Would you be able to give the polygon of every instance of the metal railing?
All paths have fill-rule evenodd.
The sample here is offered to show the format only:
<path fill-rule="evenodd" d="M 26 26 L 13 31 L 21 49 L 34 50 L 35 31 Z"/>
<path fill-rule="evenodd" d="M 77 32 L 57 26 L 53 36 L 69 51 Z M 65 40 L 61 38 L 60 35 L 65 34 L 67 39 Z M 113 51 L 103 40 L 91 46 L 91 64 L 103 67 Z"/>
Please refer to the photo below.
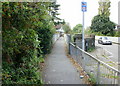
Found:
<path fill-rule="evenodd" d="M 100 60 L 86 52 L 82 50 L 82 49 L 70 42 L 69 45 L 69 52 L 72 58 L 78 62 L 82 67 L 85 71 L 90 77 L 95 79 L 97 84 L 116 84 L 120 83 L 118 81 L 120 78 L 120 71 L 119 71 L 116 69 L 112 67 Z"/>

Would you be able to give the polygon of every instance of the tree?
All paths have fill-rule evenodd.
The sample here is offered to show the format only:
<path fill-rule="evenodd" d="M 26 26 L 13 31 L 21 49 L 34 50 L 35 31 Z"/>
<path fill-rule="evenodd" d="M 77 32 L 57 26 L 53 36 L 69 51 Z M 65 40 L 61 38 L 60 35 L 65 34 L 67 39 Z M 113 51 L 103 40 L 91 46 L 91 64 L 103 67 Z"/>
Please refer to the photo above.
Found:
<path fill-rule="evenodd" d="M 113 36 L 114 34 L 113 33 L 114 27 L 115 29 L 116 24 L 111 21 L 110 21 L 109 17 L 105 17 L 104 15 L 97 15 L 97 17 L 96 15 L 92 21 L 91 27 L 90 27 L 93 32 L 98 32 L 104 35 L 108 35 L 108 34 Z"/>
<path fill-rule="evenodd" d="M 115 28 L 116 24 L 114 22 L 110 21 L 110 17 L 109 19 L 110 13 L 110 8 L 109 10 L 110 6 L 110 3 L 112 3 L 108 0 L 99 0 L 99 4 L 98 15 L 93 18 L 92 22 L 91 27 L 90 27 L 93 32 L 97 32 L 104 35 L 109 35 L 113 36 L 114 35 L 114 31 L 113 31 Z"/>
<path fill-rule="evenodd" d="M 53 21 L 55 26 L 59 24 L 61 24 L 61 22 L 59 21 L 63 20 L 59 18 L 58 15 L 60 15 L 58 12 L 60 5 L 56 3 L 56 0 L 54 3 L 53 1 L 49 7 L 49 10 L 50 14 L 52 17 L 52 21 Z"/>
<path fill-rule="evenodd" d="M 110 3 L 112 3 L 108 0 L 99 0 L 99 4 L 98 13 L 99 15 L 103 15 L 107 17 L 111 16 L 110 15 L 110 8 L 109 10 L 110 6 Z"/>
<path fill-rule="evenodd" d="M 66 34 L 67 33 L 68 34 L 69 33 L 70 34 L 71 33 L 71 29 L 69 25 L 69 23 L 65 24 L 62 26 L 62 27 Z"/>
<path fill-rule="evenodd" d="M 73 28 L 72 32 L 75 33 L 81 33 L 82 31 L 82 24 L 78 24 Z"/>

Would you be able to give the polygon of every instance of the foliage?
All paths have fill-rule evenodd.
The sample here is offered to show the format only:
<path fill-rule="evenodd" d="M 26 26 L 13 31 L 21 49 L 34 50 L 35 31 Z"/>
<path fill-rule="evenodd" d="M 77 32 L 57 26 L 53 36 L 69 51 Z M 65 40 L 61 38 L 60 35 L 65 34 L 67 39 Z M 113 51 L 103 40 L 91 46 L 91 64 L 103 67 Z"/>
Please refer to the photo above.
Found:
<path fill-rule="evenodd" d="M 116 31 L 115 33 L 115 37 L 120 37 L 120 31 Z"/>
<path fill-rule="evenodd" d="M 70 34 L 71 33 L 71 29 L 68 23 L 66 25 L 65 23 L 62 27 L 65 32 L 65 33 Z"/>
<path fill-rule="evenodd" d="M 93 32 L 98 32 L 104 35 L 109 35 L 113 36 L 114 34 L 113 30 L 115 29 L 116 24 L 109 20 L 109 17 L 105 17 L 104 15 L 98 15 L 94 17 L 92 21 L 91 27 L 90 27 Z"/>
<path fill-rule="evenodd" d="M 32 62 L 32 63 L 27 61 L 28 63 L 27 64 L 25 63 L 24 67 L 15 68 L 14 65 L 15 64 L 10 64 L 3 62 L 4 67 L 3 65 L 2 78 L 2 83 L 5 84 L 42 84 L 41 77 L 40 79 L 40 74 L 37 70 L 39 69 L 35 67 L 33 63 L 34 63 L 36 62 L 33 62 L 34 60 Z"/>
<path fill-rule="evenodd" d="M 112 3 L 108 0 L 101 0 L 103 1 L 99 1 L 99 8 L 98 9 L 99 15 L 104 15 L 105 17 L 109 17 L 110 15 L 110 3 Z"/>
<path fill-rule="evenodd" d="M 2 66 L 3 67 L 2 70 L 3 76 L 2 78 L 3 84 L 40 84 L 42 83 L 40 73 L 38 70 L 39 68 L 39 63 L 44 54 L 45 54 L 49 53 L 51 48 L 52 42 L 52 37 L 55 31 L 54 25 L 54 21 L 52 19 L 52 15 L 49 14 L 52 12 L 52 8 L 50 8 L 51 2 L 39 2 L 35 3 L 25 2 L 22 3 L 18 2 L 2 2 L 2 37 L 3 35 L 2 46 L 3 46 L 2 51 L 3 52 L 2 57 L 3 61 Z"/>
<path fill-rule="evenodd" d="M 38 73 L 40 72 L 37 72 L 38 68 L 39 58 L 37 56 L 37 48 L 39 48 L 39 46 L 38 46 L 40 42 L 39 40 L 38 42 L 38 37 L 35 31 L 31 29 L 28 29 L 24 30 L 22 34 L 18 33 L 17 34 L 15 30 L 8 31 L 4 32 L 3 37 L 4 41 L 3 39 L 3 64 L 2 64 L 3 69 L 2 73 L 3 73 L 2 81 L 3 79 L 3 84 L 32 84 L 30 83 L 36 84 L 34 83 L 38 84 L 42 84 L 41 83 L 40 77 L 38 77 Z"/>
<path fill-rule="evenodd" d="M 93 47 L 92 47 L 88 49 L 87 52 L 92 52 L 96 49 Z"/>
<path fill-rule="evenodd" d="M 90 78 L 88 80 L 92 83 L 90 84 L 94 84 L 92 85 L 95 86 L 97 81 L 96 80 L 94 74 L 88 73 L 88 74 Z"/>
<path fill-rule="evenodd" d="M 55 26 L 59 24 L 64 24 L 65 23 L 64 20 L 61 19 L 57 16 L 60 15 L 58 12 L 60 5 L 58 4 L 55 3 L 57 2 L 52 2 L 50 6 L 48 7 L 52 8 L 51 12 L 52 18 L 52 20 Z"/>
<path fill-rule="evenodd" d="M 109 10 L 110 6 L 110 3 L 112 3 L 108 0 L 102 0 L 104 1 L 99 1 L 99 6 L 98 13 L 99 11 L 98 15 L 93 18 L 92 23 L 90 29 L 91 27 L 92 32 L 97 33 L 95 34 L 99 35 L 114 36 L 115 35 L 114 31 L 116 24 L 114 22 L 110 21 L 110 17 L 109 19 L 110 13 L 110 8 Z"/>
<path fill-rule="evenodd" d="M 72 32 L 75 33 L 81 33 L 82 31 L 82 24 L 78 24 L 73 28 Z"/>
<path fill-rule="evenodd" d="M 39 40 L 41 40 L 40 47 L 41 45 L 41 49 L 43 52 L 43 54 L 51 53 L 50 52 L 52 44 L 52 40 L 53 32 L 55 32 L 49 29 L 51 28 L 48 24 L 47 26 L 44 22 L 43 26 L 45 27 L 41 28 L 40 28 L 36 31 L 38 32 Z M 44 32 L 44 33 L 43 34 L 43 32 Z"/>
<path fill-rule="evenodd" d="M 44 63 L 45 62 L 44 58 L 40 58 L 40 63 Z"/>
<path fill-rule="evenodd" d="M 93 34 L 92 29 L 91 31 L 90 27 L 87 27 L 85 30 L 85 34 L 88 35 L 89 35 Z"/>

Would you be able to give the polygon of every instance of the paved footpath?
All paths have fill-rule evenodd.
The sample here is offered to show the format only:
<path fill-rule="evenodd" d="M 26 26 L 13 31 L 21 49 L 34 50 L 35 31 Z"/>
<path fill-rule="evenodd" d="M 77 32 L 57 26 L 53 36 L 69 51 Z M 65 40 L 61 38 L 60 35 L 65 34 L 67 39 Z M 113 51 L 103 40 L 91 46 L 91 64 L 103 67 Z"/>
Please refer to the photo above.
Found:
<path fill-rule="evenodd" d="M 45 84 L 84 84 L 82 80 L 79 78 L 79 74 L 75 68 L 67 57 L 65 51 L 65 42 L 63 37 L 62 37 L 57 41 L 55 42 L 57 43 L 55 43 L 51 53 L 45 60 L 45 66 L 42 73 L 43 80 Z"/>

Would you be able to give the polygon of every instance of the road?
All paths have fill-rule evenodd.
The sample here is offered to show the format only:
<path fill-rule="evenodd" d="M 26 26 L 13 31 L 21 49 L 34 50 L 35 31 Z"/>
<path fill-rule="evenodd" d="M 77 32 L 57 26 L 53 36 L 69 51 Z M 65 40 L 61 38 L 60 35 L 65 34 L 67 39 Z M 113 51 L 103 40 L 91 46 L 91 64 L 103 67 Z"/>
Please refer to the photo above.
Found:
<path fill-rule="evenodd" d="M 95 43 L 96 47 L 100 47 L 104 49 L 108 54 L 109 52 L 109 57 L 113 62 L 118 63 L 118 52 L 120 52 L 120 49 L 119 50 L 118 47 L 120 48 L 120 46 L 120 45 L 112 43 L 114 44 L 110 45 L 106 45 L 98 44 L 97 40 Z"/>
<path fill-rule="evenodd" d="M 110 45 L 106 45 L 98 44 L 98 41 L 95 41 L 95 45 L 96 47 L 95 51 L 91 52 L 89 52 L 89 53 L 102 61 L 115 68 L 118 69 L 118 60 L 120 60 L 120 59 L 117 58 L 120 56 L 120 54 L 117 52 L 120 52 L 120 45 L 112 43 L 114 44 Z"/>

